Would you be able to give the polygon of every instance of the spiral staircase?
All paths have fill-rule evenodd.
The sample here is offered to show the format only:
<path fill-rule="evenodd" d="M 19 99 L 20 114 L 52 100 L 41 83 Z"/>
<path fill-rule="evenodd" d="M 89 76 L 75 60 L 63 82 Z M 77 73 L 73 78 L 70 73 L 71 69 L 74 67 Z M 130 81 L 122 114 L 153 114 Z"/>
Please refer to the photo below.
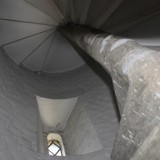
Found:
<path fill-rule="evenodd" d="M 38 160 L 43 159 L 53 159 L 44 155 L 37 155 L 37 150 L 32 151 L 30 144 L 34 143 L 30 137 L 35 138 L 32 131 L 36 134 L 35 127 L 37 124 L 28 126 L 29 123 L 33 124 L 32 118 L 28 124 L 25 122 L 30 119 L 30 115 L 36 119 L 34 111 L 36 110 L 35 98 L 35 94 L 40 94 L 42 91 L 44 97 L 57 95 L 59 87 L 61 90 L 62 94 L 68 94 L 68 89 L 71 93 L 78 89 L 82 92 L 86 92 L 86 88 L 81 81 L 81 77 L 88 79 L 86 83 L 87 88 L 92 88 L 87 84 L 93 83 L 92 85 L 97 83 L 96 79 L 92 81 L 92 75 L 88 74 L 88 70 L 83 75 L 80 69 L 80 76 L 75 74 L 77 81 L 71 78 L 72 72 L 68 74 L 64 85 L 61 85 L 65 76 L 60 77 L 38 76 L 30 72 L 25 72 L 17 67 L 18 66 L 30 70 L 38 74 L 47 73 L 60 73 L 75 70 L 73 73 L 77 72 L 77 69 L 85 65 L 86 65 L 86 57 L 83 56 L 78 48 L 65 38 L 59 29 L 69 23 L 76 23 L 98 29 L 109 34 L 113 34 L 133 39 L 142 45 L 155 50 L 160 50 L 160 1 L 158 0 L 74 0 L 0 0 L 0 48 L 5 55 L 5 58 L 1 58 L 1 90 L 0 94 L 1 100 L 1 116 L 5 116 L 1 120 L 2 126 L 1 133 L 5 138 L 1 138 L 2 143 L 0 151 L 0 156 L 7 160 L 14 155 L 14 159 L 24 159 L 22 155 L 28 159 L 28 155 Z M 101 157 L 101 159 L 106 159 L 106 156 L 110 156 L 103 150 L 98 150 L 98 151 L 78 156 L 64 157 L 64 159 L 88 159 L 97 160 L 97 157 Z M 23 137 L 29 145 L 26 144 L 25 149 L 21 154 L 17 154 L 15 144 L 20 143 L 18 147 L 19 151 L 23 146 L 20 141 L 23 141 Z M 99 103 L 102 99 L 99 90 L 98 95 L 93 93 Z M 27 130 L 22 134 L 21 128 L 26 128 L 31 127 L 30 132 L 26 132 Z M 12 60 L 16 65 L 11 65 L 5 59 L 6 57 Z M 97 114 L 95 109 L 94 113 L 98 120 L 102 116 Z M 7 137 L 10 130 L 13 130 L 13 136 Z M 107 118 L 105 111 L 102 115 Z M 12 126 L 16 125 L 16 129 L 11 128 Z M 103 133 L 106 133 L 101 125 Z M 88 95 L 87 99 L 93 98 Z M 22 140 L 18 141 L 21 136 Z M 80 85 L 76 89 L 76 85 Z M 63 87 L 67 87 L 66 91 Z M 11 107 L 11 111 L 7 108 Z M 103 104 L 106 105 L 106 100 Z M 110 115 L 110 110 L 107 114 Z M 22 120 L 23 123 L 18 123 Z M 19 136 L 17 139 L 17 132 Z M 110 136 L 108 133 L 109 140 Z M 124 148 L 120 146 L 119 148 Z"/>
<path fill-rule="evenodd" d="M 77 52 L 58 30 L 58 26 L 62 26 L 70 22 L 91 26 L 112 34 L 116 34 L 132 38 L 136 40 L 143 45 L 148 46 L 155 49 L 159 49 L 159 37 L 157 36 L 160 32 L 159 29 L 160 25 L 159 21 L 160 7 L 160 0 L 155 0 L 149 1 L 143 0 L 139 1 L 131 0 L 0 0 L 0 43 L 1 47 L 4 51 L 17 65 L 25 67 L 35 72 L 45 72 L 52 73 L 63 72 L 75 69 L 85 64 L 85 62 Z"/>

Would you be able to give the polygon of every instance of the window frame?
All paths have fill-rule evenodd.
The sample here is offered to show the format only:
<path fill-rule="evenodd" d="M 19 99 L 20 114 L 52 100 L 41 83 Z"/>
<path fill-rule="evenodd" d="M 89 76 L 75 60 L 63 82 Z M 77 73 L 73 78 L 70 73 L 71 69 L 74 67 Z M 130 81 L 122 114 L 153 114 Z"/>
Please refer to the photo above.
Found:
<path fill-rule="evenodd" d="M 66 156 L 65 150 L 63 142 L 61 135 L 60 135 L 57 133 L 48 133 L 47 136 L 47 151 L 50 156 Z M 58 149 L 56 153 L 50 150 L 49 148 L 50 146 L 54 147 L 55 145 Z M 59 151 L 61 154 L 62 155 L 58 155 Z"/>

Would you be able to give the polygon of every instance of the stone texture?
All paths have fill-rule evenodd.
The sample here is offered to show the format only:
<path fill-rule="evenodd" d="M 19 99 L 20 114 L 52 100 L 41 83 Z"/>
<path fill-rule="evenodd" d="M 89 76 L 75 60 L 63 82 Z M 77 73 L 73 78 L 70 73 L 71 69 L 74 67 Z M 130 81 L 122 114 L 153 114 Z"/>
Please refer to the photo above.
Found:
<path fill-rule="evenodd" d="M 112 78 L 121 116 L 121 120 L 120 125 L 111 158 L 114 160 L 127 160 L 131 158 L 142 144 L 148 137 L 153 128 L 157 126 L 159 129 L 160 115 L 160 110 L 159 106 L 160 102 L 160 91 L 159 87 L 160 83 L 160 54 L 157 52 L 141 46 L 139 44 L 132 40 L 110 35 L 88 28 L 84 26 L 69 24 L 69 25 L 62 27 L 61 31 L 67 38 L 71 40 L 102 65 L 110 74 Z M 153 145 L 152 146 L 147 154 L 146 152 L 143 153 L 149 155 L 150 159 L 157 160 L 157 156 L 160 148 Z M 160 135 L 156 134 L 156 140 L 160 143 L 159 138 Z M 155 153 L 155 149 L 157 153 L 156 156 L 152 153 Z M 147 157 L 144 154 L 143 157 Z"/>
<path fill-rule="evenodd" d="M 160 156 L 160 152 L 156 152 L 158 151 L 160 147 L 160 142 L 159 144 L 160 138 L 160 128 L 156 126 L 156 128 L 155 126 L 149 135 L 145 140 L 140 146 L 133 156 L 132 156 L 131 160 L 151 160 L 154 156 L 154 159 L 158 160 Z M 152 152 L 150 152 L 150 151 L 152 147 Z M 153 149 L 154 147 L 154 151 Z"/>

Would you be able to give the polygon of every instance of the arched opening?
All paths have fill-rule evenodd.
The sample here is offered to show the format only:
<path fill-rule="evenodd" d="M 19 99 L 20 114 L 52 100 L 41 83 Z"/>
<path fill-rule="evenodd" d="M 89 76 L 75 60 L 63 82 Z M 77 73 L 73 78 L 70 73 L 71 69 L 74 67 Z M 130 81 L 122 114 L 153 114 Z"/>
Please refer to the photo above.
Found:
<path fill-rule="evenodd" d="M 47 135 L 48 149 L 48 154 L 52 156 L 66 156 L 65 150 L 62 138 L 59 134 L 55 133 L 50 133 Z"/>

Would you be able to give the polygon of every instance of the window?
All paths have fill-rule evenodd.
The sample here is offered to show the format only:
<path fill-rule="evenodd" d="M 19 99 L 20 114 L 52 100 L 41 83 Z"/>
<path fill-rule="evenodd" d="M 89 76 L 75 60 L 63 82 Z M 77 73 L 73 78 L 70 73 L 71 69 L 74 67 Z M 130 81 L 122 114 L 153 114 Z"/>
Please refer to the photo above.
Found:
<path fill-rule="evenodd" d="M 60 135 L 55 133 L 50 133 L 50 135 L 49 133 L 47 137 L 48 147 L 48 154 L 52 156 L 65 156 L 65 151 L 62 139 Z"/>
<path fill-rule="evenodd" d="M 62 156 L 62 151 L 59 141 L 55 140 L 52 140 L 48 141 L 48 154 L 54 156 Z"/>

